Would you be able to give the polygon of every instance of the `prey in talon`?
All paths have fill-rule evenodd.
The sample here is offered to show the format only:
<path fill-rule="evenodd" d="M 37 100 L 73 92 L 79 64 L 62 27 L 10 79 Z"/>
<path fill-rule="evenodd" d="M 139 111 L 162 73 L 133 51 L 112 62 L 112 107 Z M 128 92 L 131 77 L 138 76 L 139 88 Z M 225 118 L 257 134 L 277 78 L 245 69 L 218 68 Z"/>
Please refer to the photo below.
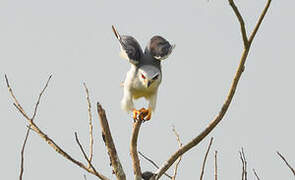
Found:
<path fill-rule="evenodd" d="M 124 94 L 121 103 L 121 108 L 127 112 L 133 112 L 133 120 L 140 119 L 146 121 L 150 120 L 153 112 L 155 111 L 157 98 L 158 88 L 161 83 L 162 77 L 161 62 L 168 57 L 171 53 L 175 46 L 170 44 L 167 40 L 162 37 L 157 35 L 152 37 L 148 43 L 144 51 L 142 50 L 140 45 L 134 37 L 126 35 L 120 35 L 114 26 L 112 26 L 113 31 L 117 39 L 118 39 L 121 51 L 120 56 L 127 59 L 131 66 L 130 70 L 127 72 L 125 80 L 123 83 Z M 137 99 L 144 97 L 148 102 L 148 109 L 142 108 L 139 110 L 135 110 L 133 101 Z"/>

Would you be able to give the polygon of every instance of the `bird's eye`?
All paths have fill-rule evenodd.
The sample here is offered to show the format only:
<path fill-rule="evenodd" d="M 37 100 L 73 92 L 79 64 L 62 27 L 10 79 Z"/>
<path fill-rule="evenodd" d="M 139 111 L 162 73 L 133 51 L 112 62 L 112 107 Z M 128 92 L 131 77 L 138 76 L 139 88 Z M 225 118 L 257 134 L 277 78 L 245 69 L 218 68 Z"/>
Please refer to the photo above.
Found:
<path fill-rule="evenodd" d="M 159 75 L 160 74 L 156 75 L 157 76 L 153 77 L 153 81 L 154 80 L 158 79 Z"/>
<path fill-rule="evenodd" d="M 141 76 L 143 79 L 147 79 L 146 78 L 142 73 Z"/>

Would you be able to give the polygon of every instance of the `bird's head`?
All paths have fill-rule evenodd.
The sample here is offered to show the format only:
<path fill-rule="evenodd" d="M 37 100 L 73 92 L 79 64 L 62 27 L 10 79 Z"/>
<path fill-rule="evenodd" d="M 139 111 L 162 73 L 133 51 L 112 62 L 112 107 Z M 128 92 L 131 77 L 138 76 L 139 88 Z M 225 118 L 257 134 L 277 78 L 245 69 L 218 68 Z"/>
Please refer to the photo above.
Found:
<path fill-rule="evenodd" d="M 147 88 L 155 87 L 159 85 L 160 83 L 162 78 L 162 74 L 160 69 L 154 66 L 150 65 L 143 65 L 145 66 L 141 66 L 138 71 L 138 78 L 139 78 L 141 83 Z"/>

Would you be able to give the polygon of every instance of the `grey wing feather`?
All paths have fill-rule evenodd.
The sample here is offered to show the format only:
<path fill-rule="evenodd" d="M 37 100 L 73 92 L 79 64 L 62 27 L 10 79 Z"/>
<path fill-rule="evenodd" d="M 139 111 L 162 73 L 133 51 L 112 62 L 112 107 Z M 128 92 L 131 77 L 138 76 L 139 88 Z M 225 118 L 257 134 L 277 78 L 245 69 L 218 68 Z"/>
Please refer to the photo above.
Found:
<path fill-rule="evenodd" d="M 126 57 L 129 61 L 131 63 L 136 65 L 137 64 L 138 64 L 143 54 L 142 50 L 139 44 L 136 39 L 131 36 L 122 35 L 122 37 L 115 28 L 113 25 L 112 28 L 114 32 L 115 35 L 119 41 L 121 46 L 121 49 Z"/>
<path fill-rule="evenodd" d="M 170 55 L 172 51 L 175 47 L 175 45 L 171 45 L 167 40 L 160 36 L 153 36 L 150 41 L 147 48 L 152 56 L 156 59 L 160 60 L 164 60 L 165 59 Z"/>

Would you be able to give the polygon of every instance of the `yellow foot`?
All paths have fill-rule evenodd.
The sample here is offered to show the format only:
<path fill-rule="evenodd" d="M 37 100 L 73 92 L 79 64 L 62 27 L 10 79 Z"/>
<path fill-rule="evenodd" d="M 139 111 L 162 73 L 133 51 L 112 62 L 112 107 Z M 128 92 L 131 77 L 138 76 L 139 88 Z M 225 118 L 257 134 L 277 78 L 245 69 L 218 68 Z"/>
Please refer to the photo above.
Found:
<path fill-rule="evenodd" d="M 133 109 L 133 118 L 134 120 L 137 119 L 137 118 L 140 113 L 141 112 L 135 109 Z"/>
<path fill-rule="evenodd" d="M 151 119 L 151 112 L 152 112 L 150 108 L 148 109 L 142 108 L 139 110 L 133 109 L 133 118 L 134 120 L 139 119 L 145 121 L 147 121 Z"/>
<path fill-rule="evenodd" d="M 151 119 L 152 110 L 150 108 L 146 109 L 142 108 L 140 111 L 139 118 L 145 121 L 147 121 Z"/>

